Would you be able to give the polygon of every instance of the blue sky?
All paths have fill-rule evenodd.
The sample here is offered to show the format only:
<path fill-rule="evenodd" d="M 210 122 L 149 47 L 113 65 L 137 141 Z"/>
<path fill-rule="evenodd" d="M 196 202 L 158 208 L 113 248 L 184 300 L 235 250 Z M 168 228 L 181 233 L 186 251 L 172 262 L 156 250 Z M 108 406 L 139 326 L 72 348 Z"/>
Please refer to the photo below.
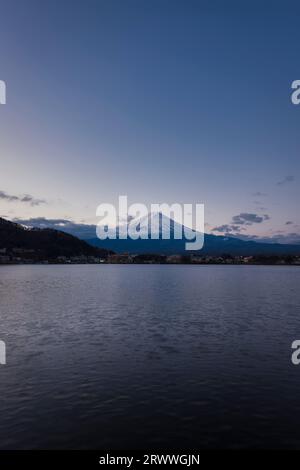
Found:
<path fill-rule="evenodd" d="M 299 197 L 299 150 L 300 106 L 291 105 L 291 82 L 300 78 L 300 53 L 299 3 L 295 1 L 237 1 L 99 0 L 71 1 L 1 0 L 0 59 L 0 78 L 7 84 L 7 105 L 0 105 L 0 214 L 9 218 L 28 219 L 32 218 L 63 219 L 89 224 L 96 222 L 96 207 L 103 202 L 116 203 L 119 194 L 127 194 L 130 202 L 154 203 L 159 202 L 205 203 L 207 231 L 216 228 L 215 233 L 227 233 L 300 242 Z"/>

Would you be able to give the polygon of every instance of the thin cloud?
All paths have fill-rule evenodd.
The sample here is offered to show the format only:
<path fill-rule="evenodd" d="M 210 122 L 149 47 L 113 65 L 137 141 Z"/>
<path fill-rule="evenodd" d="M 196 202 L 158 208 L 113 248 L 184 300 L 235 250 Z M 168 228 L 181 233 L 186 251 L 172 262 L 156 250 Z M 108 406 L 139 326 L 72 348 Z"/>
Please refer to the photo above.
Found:
<path fill-rule="evenodd" d="M 229 233 L 236 232 L 240 232 L 241 228 L 241 227 L 237 225 L 223 224 L 223 225 L 215 227 L 212 230 L 216 232 L 223 233 Z"/>
<path fill-rule="evenodd" d="M 9 194 L 4 191 L 0 190 L 0 200 L 4 200 L 8 202 L 15 202 L 28 203 L 32 206 L 38 206 L 42 204 L 46 204 L 46 201 L 43 199 L 38 199 L 28 194 L 26 194 L 22 196 L 13 195 Z"/>
<path fill-rule="evenodd" d="M 255 223 L 261 223 L 266 220 L 269 220 L 270 218 L 268 214 L 264 214 L 263 216 L 253 213 L 239 213 L 241 214 L 232 217 L 232 222 L 237 225 L 251 225 Z"/>
<path fill-rule="evenodd" d="M 262 192 L 258 191 L 256 193 L 255 191 L 252 195 L 255 197 L 263 197 L 267 196 L 267 193 Z"/>
<path fill-rule="evenodd" d="M 77 223 L 73 221 L 66 219 L 47 219 L 43 217 L 36 217 L 38 218 L 22 219 L 14 219 L 14 221 L 25 226 L 29 227 L 33 227 L 43 229 L 52 229 L 66 232 L 79 238 L 85 239 L 96 238 L 96 226 L 82 223 Z"/>
<path fill-rule="evenodd" d="M 226 236 L 236 236 L 242 238 L 242 234 L 241 232 L 246 230 L 246 227 L 255 224 L 259 224 L 265 221 L 270 219 L 269 214 L 259 215 L 255 213 L 250 213 L 244 212 L 239 214 L 232 217 L 231 223 L 218 226 L 215 227 L 211 230 L 215 232 L 221 233 Z M 244 235 L 243 236 L 248 237 Z"/>
<path fill-rule="evenodd" d="M 286 176 L 283 180 L 282 180 L 278 182 L 277 183 L 278 187 L 279 186 L 285 185 L 291 183 L 295 181 L 295 177 L 291 175 Z"/>

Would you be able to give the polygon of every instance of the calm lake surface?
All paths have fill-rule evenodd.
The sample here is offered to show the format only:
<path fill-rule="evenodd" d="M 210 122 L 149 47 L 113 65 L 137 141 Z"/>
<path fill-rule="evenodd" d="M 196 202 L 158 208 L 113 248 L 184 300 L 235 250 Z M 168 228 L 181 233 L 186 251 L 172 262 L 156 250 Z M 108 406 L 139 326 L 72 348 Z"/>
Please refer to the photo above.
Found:
<path fill-rule="evenodd" d="M 300 448 L 300 366 L 291 364 L 291 343 L 300 337 L 300 267 L 234 266 L 85 265 L 77 266 L 0 266 L 0 339 L 7 343 L 7 366 L 0 366 L 0 445 L 1 449 L 64 448 L 124 449 L 129 448 L 188 448 L 243 447 Z"/>

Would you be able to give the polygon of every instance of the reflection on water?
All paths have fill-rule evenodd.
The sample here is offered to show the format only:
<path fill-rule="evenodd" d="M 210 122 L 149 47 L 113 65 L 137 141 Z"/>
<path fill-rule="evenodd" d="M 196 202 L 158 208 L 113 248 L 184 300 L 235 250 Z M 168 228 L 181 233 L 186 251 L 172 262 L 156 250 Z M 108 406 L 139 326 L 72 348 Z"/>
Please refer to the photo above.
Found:
<path fill-rule="evenodd" d="M 300 339 L 299 281 L 300 271 L 299 267 L 205 266 L 82 265 L 78 266 L 0 266 L 0 339 L 5 341 L 7 350 L 7 365 L 0 367 L 0 448 L 138 448 L 283 447 L 300 448 L 300 400 L 300 368 L 291 363 L 291 345 L 294 339 Z"/>

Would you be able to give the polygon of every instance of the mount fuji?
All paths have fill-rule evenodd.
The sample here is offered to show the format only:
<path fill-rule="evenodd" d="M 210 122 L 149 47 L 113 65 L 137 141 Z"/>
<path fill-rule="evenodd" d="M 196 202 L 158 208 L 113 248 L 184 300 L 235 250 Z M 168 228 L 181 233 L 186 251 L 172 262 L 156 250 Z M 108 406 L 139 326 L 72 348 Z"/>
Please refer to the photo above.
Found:
<path fill-rule="evenodd" d="M 97 238 L 85 240 L 92 245 L 110 250 L 118 253 L 141 254 L 160 254 L 164 255 L 179 254 L 185 255 L 192 254 L 220 256 L 226 254 L 240 256 L 263 255 L 300 255 L 300 245 L 288 245 L 276 243 L 262 243 L 254 241 L 245 241 L 234 237 L 220 236 L 209 234 L 203 234 L 197 233 L 193 230 L 180 224 L 166 216 L 160 213 L 151 213 L 147 217 L 141 218 L 137 225 L 137 229 L 143 238 L 139 238 L 135 240 L 129 238 L 123 239 L 121 234 L 126 232 L 128 224 L 119 225 L 116 229 L 109 229 L 108 233 L 110 237 L 115 235 L 115 238 L 108 238 L 104 240 Z M 204 244 L 202 249 L 198 250 L 186 250 L 186 243 L 192 242 L 196 235 L 200 238 L 204 236 Z M 182 238 L 178 240 L 178 234 L 182 234 Z"/>

